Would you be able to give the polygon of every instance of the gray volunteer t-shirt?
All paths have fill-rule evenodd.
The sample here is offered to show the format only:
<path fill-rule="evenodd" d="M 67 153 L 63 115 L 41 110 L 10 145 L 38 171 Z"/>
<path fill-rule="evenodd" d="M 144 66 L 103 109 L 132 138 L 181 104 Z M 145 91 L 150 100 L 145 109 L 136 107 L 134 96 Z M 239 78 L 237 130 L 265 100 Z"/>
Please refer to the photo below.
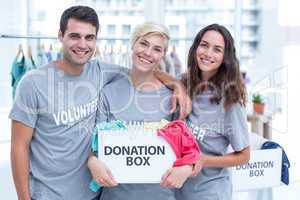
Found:
<path fill-rule="evenodd" d="M 226 113 L 222 102 L 218 105 L 210 102 L 210 98 L 213 96 L 212 92 L 206 91 L 194 97 L 192 113 L 188 116 L 186 120 L 198 142 L 200 148 L 203 153 L 211 155 L 220 156 L 226 154 L 230 144 L 234 151 L 239 151 L 249 146 L 249 137 L 246 119 L 246 114 L 244 108 L 238 103 L 234 104 Z M 225 168 L 209 167 L 210 168 L 205 168 L 195 177 L 189 178 L 181 189 L 177 190 L 176 195 L 177 199 L 202 200 L 231 200 L 232 187 L 229 168 Z"/>
<path fill-rule="evenodd" d="M 96 116 L 96 111 L 99 98 L 99 93 L 103 86 L 114 78 L 120 72 L 120 67 L 114 65 L 102 64 L 95 60 L 87 63 L 80 75 L 74 76 L 66 74 L 52 63 L 46 65 L 38 69 L 28 72 L 19 84 L 14 104 L 10 113 L 9 117 L 35 129 L 32 140 L 30 144 L 30 186 L 31 198 L 41 200 L 56 200 L 60 199 L 69 200 L 86 200 L 93 199 L 97 194 L 89 190 L 89 184 L 91 177 L 86 164 L 90 149 L 91 134 L 95 124 Z"/>
<path fill-rule="evenodd" d="M 102 99 L 99 105 L 101 105 L 97 113 L 97 121 L 122 120 L 127 121 L 159 121 L 164 118 L 171 119 L 173 115 L 170 115 L 171 103 L 171 98 L 172 92 L 164 86 L 161 87 L 154 91 L 148 92 L 139 91 L 135 89 L 127 77 L 124 77 L 104 87 L 102 94 Z M 169 189 L 162 187 L 158 184 L 119 184 L 118 186 L 110 188 L 105 187 L 104 186 L 100 200 L 142 200 L 174 200 L 175 198 L 173 189 Z"/>

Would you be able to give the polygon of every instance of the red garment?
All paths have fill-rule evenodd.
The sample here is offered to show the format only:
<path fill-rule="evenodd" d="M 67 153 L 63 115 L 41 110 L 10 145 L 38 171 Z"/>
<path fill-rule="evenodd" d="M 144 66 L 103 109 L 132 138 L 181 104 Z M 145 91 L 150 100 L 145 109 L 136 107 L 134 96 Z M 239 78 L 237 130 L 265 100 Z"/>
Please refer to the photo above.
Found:
<path fill-rule="evenodd" d="M 158 136 L 162 136 L 171 146 L 176 154 L 177 160 L 173 163 L 173 167 L 177 166 L 188 165 L 196 163 L 199 159 L 200 155 L 200 150 L 197 142 L 190 130 L 182 120 L 177 120 L 167 124 L 167 125 L 162 128 L 157 130 L 157 132 Z"/>

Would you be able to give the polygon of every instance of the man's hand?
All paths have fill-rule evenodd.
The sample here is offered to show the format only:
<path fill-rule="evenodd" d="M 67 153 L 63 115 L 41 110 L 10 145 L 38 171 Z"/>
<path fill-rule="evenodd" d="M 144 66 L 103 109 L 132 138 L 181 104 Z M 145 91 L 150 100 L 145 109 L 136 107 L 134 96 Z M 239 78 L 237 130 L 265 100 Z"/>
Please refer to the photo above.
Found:
<path fill-rule="evenodd" d="M 183 165 L 185 166 L 174 167 L 168 170 L 167 171 L 163 176 L 161 180 L 161 186 L 171 188 L 181 188 L 188 177 L 190 177 L 192 173 L 192 166 L 190 165 Z"/>
<path fill-rule="evenodd" d="M 106 187 L 113 187 L 117 186 L 117 182 L 115 181 L 111 172 L 107 167 L 103 161 L 98 160 L 95 156 L 91 155 L 88 161 L 88 168 L 89 168 L 92 175 L 93 179 L 94 180 L 99 184 Z"/>

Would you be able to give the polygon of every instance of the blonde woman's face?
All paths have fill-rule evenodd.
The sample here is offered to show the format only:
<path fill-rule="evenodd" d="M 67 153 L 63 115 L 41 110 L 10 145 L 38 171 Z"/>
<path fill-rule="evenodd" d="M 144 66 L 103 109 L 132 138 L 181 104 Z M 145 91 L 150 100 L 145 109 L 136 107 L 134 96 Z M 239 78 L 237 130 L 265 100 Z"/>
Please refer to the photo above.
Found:
<path fill-rule="evenodd" d="M 133 46 L 132 51 L 132 55 L 133 67 L 144 72 L 148 72 L 153 70 L 156 67 L 158 67 L 165 54 L 166 46 L 165 47 L 166 39 L 162 35 L 156 34 L 151 34 L 139 38 L 135 43 Z"/>

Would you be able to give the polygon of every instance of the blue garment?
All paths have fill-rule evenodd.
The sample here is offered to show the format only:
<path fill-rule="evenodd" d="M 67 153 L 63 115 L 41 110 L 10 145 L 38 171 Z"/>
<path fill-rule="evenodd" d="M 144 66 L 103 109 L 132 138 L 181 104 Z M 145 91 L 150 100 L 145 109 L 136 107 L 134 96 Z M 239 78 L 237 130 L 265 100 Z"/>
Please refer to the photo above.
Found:
<path fill-rule="evenodd" d="M 41 49 L 39 51 L 38 49 L 37 58 L 37 66 L 42 66 L 48 64 L 48 58 L 47 58 L 45 50 Z"/>
<path fill-rule="evenodd" d="M 63 59 L 63 53 L 59 51 L 58 53 L 57 51 L 56 59 L 59 60 Z"/>
<path fill-rule="evenodd" d="M 271 141 L 268 141 L 264 143 L 263 144 L 261 148 L 262 149 L 272 149 L 281 148 L 282 150 L 282 166 L 281 177 L 281 181 L 287 185 L 289 184 L 289 171 L 290 163 L 288 158 L 284 150 L 280 145 L 276 143 Z"/>
<path fill-rule="evenodd" d="M 117 121 L 107 122 L 102 122 L 98 124 L 95 128 L 93 132 L 92 141 L 92 151 L 94 155 L 98 157 L 98 132 L 102 130 L 119 130 L 126 129 L 126 127 L 125 122 L 124 122 L 120 120 L 115 120 Z M 93 192 L 97 192 L 102 186 L 98 184 L 95 180 L 92 180 L 90 183 L 89 187 Z"/>
<path fill-rule="evenodd" d="M 117 121 L 106 122 L 102 122 L 98 124 L 97 125 L 94 130 L 93 132 L 92 141 L 92 151 L 96 157 L 97 155 L 98 157 L 98 132 L 102 130 L 122 130 L 126 129 L 126 125 L 125 122 L 120 120 L 115 120 Z"/>
<path fill-rule="evenodd" d="M 46 52 L 45 54 L 47 58 L 48 62 L 49 63 L 53 61 L 52 53 L 49 51 L 50 52 Z"/>
<path fill-rule="evenodd" d="M 25 62 L 26 72 L 32 70 L 32 69 L 36 69 L 36 65 L 33 59 L 34 58 L 25 58 Z"/>
<path fill-rule="evenodd" d="M 25 73 L 26 71 L 25 58 L 23 55 L 20 61 L 16 60 L 19 58 L 15 58 L 12 65 L 11 72 L 11 78 L 12 93 L 13 99 L 14 99 L 17 86 L 20 80 Z"/>

